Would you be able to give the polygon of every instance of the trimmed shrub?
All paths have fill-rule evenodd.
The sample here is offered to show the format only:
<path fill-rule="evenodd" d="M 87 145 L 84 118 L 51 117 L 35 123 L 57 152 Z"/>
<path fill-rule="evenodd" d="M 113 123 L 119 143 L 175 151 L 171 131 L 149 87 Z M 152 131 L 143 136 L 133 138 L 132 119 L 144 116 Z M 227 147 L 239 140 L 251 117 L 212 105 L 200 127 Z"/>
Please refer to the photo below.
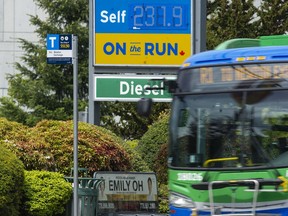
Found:
<path fill-rule="evenodd" d="M 0 136 L 5 142 L 6 147 L 15 153 L 24 164 L 27 170 L 37 170 L 58 171 L 68 176 L 73 165 L 73 121 L 62 121 L 44 120 L 40 122 L 34 127 L 30 128 L 14 122 L 10 122 L 4 118 L 0 118 Z M 90 175 L 95 171 L 103 170 L 126 171 L 149 171 L 148 166 L 141 158 L 138 152 L 130 145 L 110 131 L 102 127 L 81 122 L 79 122 L 78 129 L 78 141 L 79 167 L 85 167 L 90 169 Z"/>
<path fill-rule="evenodd" d="M 166 184 L 160 184 L 158 189 L 158 193 L 159 195 L 158 194 L 159 206 L 159 213 L 161 213 L 168 214 L 169 212 L 169 205 L 168 192 L 169 194 L 168 185 Z"/>
<path fill-rule="evenodd" d="M 162 144 L 168 143 L 168 129 L 169 115 L 166 113 L 160 115 L 159 120 L 152 124 L 147 131 L 140 140 L 138 145 L 136 148 L 138 152 L 139 152 L 143 159 L 148 165 L 151 170 L 154 170 L 154 165 L 158 159 L 157 156 L 159 150 Z"/>
<path fill-rule="evenodd" d="M 168 149 L 168 145 L 166 144 L 162 144 L 157 154 L 157 159 L 154 168 L 154 170 L 156 174 L 159 185 L 159 212 L 168 214 L 169 210 L 168 190 L 168 167 L 167 163 Z"/>
<path fill-rule="evenodd" d="M 159 116 L 159 120 L 150 126 L 147 132 L 143 136 L 140 140 L 138 145 L 136 148 L 142 156 L 144 160 L 149 166 L 149 168 L 155 172 L 157 177 L 159 192 L 158 190 L 159 206 L 159 212 L 168 214 L 169 210 L 168 203 L 169 203 L 168 198 L 168 189 L 167 184 L 168 176 L 167 169 L 168 141 L 168 134 L 169 114 L 165 113 Z"/>
<path fill-rule="evenodd" d="M 73 121 L 65 121 L 43 120 L 36 125 L 35 127 L 27 129 L 25 134 L 21 132 L 21 134 L 14 137 L 9 137 L 7 144 L 12 149 L 25 165 L 26 170 L 38 170 L 57 171 L 66 175 L 70 174 L 71 168 L 73 168 Z M 124 171 L 132 169 L 131 156 L 125 148 L 124 141 L 114 135 L 109 131 L 95 125 L 79 122 L 78 129 L 78 158 L 79 167 L 89 168 L 90 173 L 101 170 L 107 170 Z"/>
<path fill-rule="evenodd" d="M 19 215 L 21 200 L 22 191 L 24 182 L 24 167 L 22 163 L 14 154 L 4 147 L 3 143 L 0 143 L 0 153 L 1 151 L 0 158 L 0 215 L 4 215 L 15 216 Z"/>
<path fill-rule="evenodd" d="M 138 143 L 138 140 L 124 142 L 122 138 L 119 137 L 112 132 L 102 127 L 97 128 L 112 137 L 116 140 L 122 145 L 129 155 L 130 157 L 130 162 L 131 166 L 129 170 L 126 171 L 143 172 L 145 172 L 150 171 L 150 170 L 147 164 L 141 157 L 141 156 L 137 150 L 135 149 Z"/>
<path fill-rule="evenodd" d="M 66 205 L 72 196 L 72 185 L 65 180 L 62 174 L 53 172 L 43 171 L 25 171 L 24 196 L 23 203 L 22 216 L 47 216 L 64 215 Z"/>
<path fill-rule="evenodd" d="M 155 163 L 153 169 L 157 176 L 158 182 L 160 182 L 162 184 L 167 184 L 168 182 L 168 166 L 167 162 L 168 154 L 168 144 L 166 143 L 164 144 L 162 144 L 156 155 L 156 158 Z"/>
<path fill-rule="evenodd" d="M 0 118 L 0 136 L 3 140 L 4 137 L 6 140 L 10 138 L 16 138 L 14 137 L 22 133 L 21 132 L 21 131 L 25 131 L 28 127 L 23 125 L 23 124 L 11 121 L 9 121 L 5 118 Z"/>

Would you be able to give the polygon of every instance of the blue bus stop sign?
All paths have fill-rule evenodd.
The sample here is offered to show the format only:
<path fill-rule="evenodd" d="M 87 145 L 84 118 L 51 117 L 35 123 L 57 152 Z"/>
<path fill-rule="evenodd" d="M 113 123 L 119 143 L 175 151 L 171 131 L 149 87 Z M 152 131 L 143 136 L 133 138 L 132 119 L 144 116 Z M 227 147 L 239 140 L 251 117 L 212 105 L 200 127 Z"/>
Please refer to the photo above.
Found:
<path fill-rule="evenodd" d="M 46 39 L 47 47 L 47 63 L 50 64 L 72 64 L 72 59 L 73 55 L 72 50 L 72 35 L 70 34 L 48 34 Z"/>

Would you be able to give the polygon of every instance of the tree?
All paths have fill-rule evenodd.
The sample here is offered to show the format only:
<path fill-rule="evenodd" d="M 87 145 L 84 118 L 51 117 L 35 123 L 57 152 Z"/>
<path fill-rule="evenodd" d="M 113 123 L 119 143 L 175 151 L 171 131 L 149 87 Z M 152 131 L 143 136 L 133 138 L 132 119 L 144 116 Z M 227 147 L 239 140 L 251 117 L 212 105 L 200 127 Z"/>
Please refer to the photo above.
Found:
<path fill-rule="evenodd" d="M 150 125 L 158 119 L 160 113 L 163 111 L 169 110 L 170 106 L 170 103 L 153 103 L 152 111 L 150 116 L 145 118 L 140 116 L 137 112 L 135 103 L 125 103 L 112 102 L 108 103 L 104 103 L 102 111 L 106 110 L 102 114 L 102 126 L 112 131 L 123 138 L 127 140 L 140 139 L 147 130 L 149 125 Z M 110 117 L 111 113 L 113 113 L 114 117 Z"/>
<path fill-rule="evenodd" d="M 222 42 L 234 38 L 238 38 L 242 37 L 255 38 L 257 35 L 257 31 L 255 20 L 256 8 L 253 4 L 253 0 L 231 0 L 233 1 L 225 0 L 219 0 L 215 1 L 211 0 L 208 3 L 207 29 L 207 48 L 212 49 Z"/>
<path fill-rule="evenodd" d="M 258 27 L 259 35 L 275 35 L 284 34 L 287 32 L 288 26 L 288 2 L 285 0 L 262 0 L 259 8 L 258 13 L 259 20 L 257 21 Z"/>
<path fill-rule="evenodd" d="M 30 21 L 36 28 L 36 32 L 41 40 L 36 44 L 24 39 L 20 39 L 25 54 L 22 59 L 25 64 L 16 63 L 17 74 L 8 76 L 9 86 L 8 92 L 11 99 L 5 98 L 1 99 L 2 106 L 0 110 L 1 114 L 11 120 L 16 120 L 28 125 L 34 125 L 42 119 L 64 120 L 72 118 L 73 110 L 73 70 L 71 65 L 48 65 L 46 62 L 46 36 L 50 33 L 61 34 L 59 33 L 76 34 L 79 38 L 79 68 L 78 72 L 79 88 L 78 94 L 79 98 L 79 109 L 83 110 L 87 103 L 88 91 L 88 18 L 88 0 L 82 0 L 73 1 L 59 0 L 55 1 L 47 0 L 36 0 L 37 4 L 48 14 L 47 20 L 43 21 L 37 16 L 31 16 Z M 14 118 L 6 112 L 12 108 L 15 112 L 17 116 L 21 116 L 22 118 Z M 29 115 L 24 115 L 22 110 L 18 108 L 20 107 Z"/>

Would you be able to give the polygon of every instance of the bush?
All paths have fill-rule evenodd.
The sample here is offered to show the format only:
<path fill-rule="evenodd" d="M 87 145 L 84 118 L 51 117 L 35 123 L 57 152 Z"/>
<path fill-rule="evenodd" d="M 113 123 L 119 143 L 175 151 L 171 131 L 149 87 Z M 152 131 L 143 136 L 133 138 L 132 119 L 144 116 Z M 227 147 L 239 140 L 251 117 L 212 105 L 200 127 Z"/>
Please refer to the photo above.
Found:
<path fill-rule="evenodd" d="M 71 170 L 73 167 L 73 142 L 74 138 L 73 133 L 73 121 L 65 121 L 43 120 L 34 127 L 25 129 L 25 133 L 21 131 L 13 137 L 9 136 L 6 143 L 15 153 L 25 165 L 26 170 L 38 170 L 57 171 L 65 175 L 69 175 Z M 95 125 L 79 122 L 78 129 L 78 159 L 79 167 L 84 167 L 89 168 L 90 174 L 96 171 L 103 170 L 125 171 L 133 169 L 131 162 L 131 156 L 125 148 L 124 141 L 109 131 Z"/>
<path fill-rule="evenodd" d="M 168 143 L 168 128 L 169 116 L 167 113 L 165 114 L 160 115 L 159 120 L 152 124 L 147 131 L 140 140 L 138 145 L 136 148 L 137 150 L 141 155 L 143 159 L 148 165 L 151 170 L 154 170 L 154 166 L 156 162 L 156 160 L 158 160 L 157 156 L 158 152 L 161 147 L 162 144 Z"/>
<path fill-rule="evenodd" d="M 157 160 L 155 160 L 154 169 L 155 174 L 156 172 L 158 182 L 161 184 L 167 184 L 168 182 L 168 166 L 167 162 L 168 154 L 168 144 L 166 143 L 161 145 L 159 150 L 158 151 L 156 156 Z"/>
<path fill-rule="evenodd" d="M 9 121 L 5 118 L 0 118 L 0 137 L 6 139 L 6 140 L 10 138 L 16 138 L 14 137 L 18 135 L 16 134 L 21 134 L 21 131 L 25 131 L 28 127 L 23 125 L 20 123 L 15 122 L 11 121 Z"/>
<path fill-rule="evenodd" d="M 159 206 L 159 213 L 161 213 L 168 214 L 169 212 L 169 206 L 168 191 L 169 191 L 168 189 L 168 185 L 166 184 L 160 184 L 159 189 L 158 187 L 158 192 L 159 196 L 158 194 Z"/>
<path fill-rule="evenodd" d="M 62 174 L 53 172 L 43 171 L 25 171 L 24 196 L 23 203 L 22 216 L 47 216 L 64 215 L 66 205 L 72 196 L 72 187 L 71 183 L 66 182 Z"/>
<path fill-rule="evenodd" d="M 0 158 L 0 215 L 4 215 L 15 216 L 19 215 L 21 200 L 22 191 L 24 182 L 24 167 L 22 163 L 14 154 L 4 147 L 3 143 L 0 143 L 0 153 L 1 151 Z"/>
<path fill-rule="evenodd" d="M 169 204 L 168 197 L 168 189 L 167 185 L 168 175 L 167 170 L 168 140 L 168 131 L 169 117 L 169 113 L 164 114 L 160 115 L 159 120 L 150 126 L 147 132 L 143 136 L 140 140 L 138 145 L 136 148 L 142 156 L 145 162 L 149 165 L 150 169 L 154 171 L 156 174 L 159 187 L 158 195 L 159 199 L 159 213 L 168 213 L 169 211 L 168 202 Z"/>
<path fill-rule="evenodd" d="M 40 122 L 34 127 L 30 128 L 14 122 L 10 122 L 4 118 L 0 118 L 0 136 L 4 141 L 5 146 L 16 154 L 19 159 L 23 162 L 26 170 L 39 170 L 56 171 L 68 175 L 73 167 L 73 142 L 74 138 L 72 121 L 66 121 L 44 120 Z M 91 176 L 96 171 L 106 170 L 121 171 L 145 171 L 149 170 L 148 166 L 142 159 L 138 152 L 130 145 L 110 131 L 102 127 L 82 122 L 79 122 L 78 129 L 78 143 L 79 167 L 89 168 Z"/>
<path fill-rule="evenodd" d="M 112 132 L 103 128 L 104 127 L 101 127 L 97 128 L 115 139 L 119 143 L 122 145 L 129 155 L 130 161 L 131 166 L 129 170 L 127 168 L 127 171 L 140 172 L 145 172 L 150 171 L 150 170 L 147 164 L 141 157 L 141 156 L 137 150 L 135 149 L 138 143 L 138 140 L 124 142 L 121 138 L 117 136 Z"/>
<path fill-rule="evenodd" d="M 159 212 L 162 213 L 169 213 L 169 209 L 168 190 L 168 168 L 167 161 L 168 151 L 168 147 L 167 143 L 162 145 L 161 146 L 157 154 L 157 159 L 154 168 L 157 178 L 159 185 L 159 201 L 160 199 L 159 206 Z"/>

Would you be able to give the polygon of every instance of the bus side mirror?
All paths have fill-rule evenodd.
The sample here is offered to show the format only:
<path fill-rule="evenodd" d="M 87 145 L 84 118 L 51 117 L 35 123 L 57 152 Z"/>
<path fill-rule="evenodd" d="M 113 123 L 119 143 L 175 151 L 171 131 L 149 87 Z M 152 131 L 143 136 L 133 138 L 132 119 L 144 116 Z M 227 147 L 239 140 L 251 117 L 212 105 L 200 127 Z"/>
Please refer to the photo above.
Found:
<path fill-rule="evenodd" d="M 152 99 L 150 98 L 141 98 L 137 103 L 137 112 L 140 116 L 147 117 L 150 115 L 152 107 Z"/>
<path fill-rule="evenodd" d="M 165 86 L 168 90 L 169 93 L 175 93 L 177 88 L 178 88 L 178 86 L 176 80 L 165 80 Z"/>

